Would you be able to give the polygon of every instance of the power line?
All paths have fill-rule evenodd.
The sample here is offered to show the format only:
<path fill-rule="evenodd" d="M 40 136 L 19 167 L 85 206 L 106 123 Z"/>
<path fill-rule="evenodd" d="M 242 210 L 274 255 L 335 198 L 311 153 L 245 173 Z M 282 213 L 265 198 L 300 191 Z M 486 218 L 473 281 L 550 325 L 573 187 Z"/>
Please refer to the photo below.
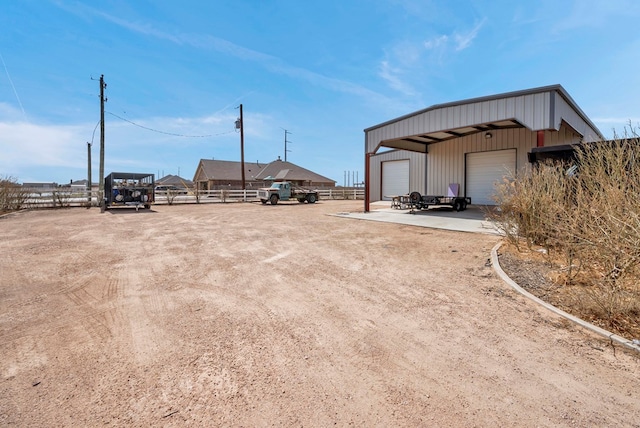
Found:
<path fill-rule="evenodd" d="M 119 119 L 146 130 L 162 134 L 180 137 L 191 138 L 202 138 L 211 137 L 229 134 L 230 133 L 235 132 L 234 130 L 222 133 L 215 134 L 201 135 L 189 135 L 174 133 L 167 132 L 148 127 L 139 124 L 110 112 L 106 112 L 109 114 Z"/>
<path fill-rule="evenodd" d="M 24 108 L 21 101 L 20 97 L 19 97 L 14 84 L 12 80 L 5 62 L 4 59 L 0 53 L 0 61 L 4 67 L 5 72 L 7 76 L 9 82 L 12 88 L 16 98 L 24 116 L 25 120 L 27 120 L 27 116 Z"/>

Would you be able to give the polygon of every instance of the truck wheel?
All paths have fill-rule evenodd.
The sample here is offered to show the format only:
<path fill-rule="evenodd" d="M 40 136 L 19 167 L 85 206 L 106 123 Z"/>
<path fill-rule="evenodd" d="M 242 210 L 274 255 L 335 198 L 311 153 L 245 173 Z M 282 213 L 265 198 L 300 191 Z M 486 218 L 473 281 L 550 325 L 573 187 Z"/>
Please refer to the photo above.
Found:
<path fill-rule="evenodd" d="M 307 202 L 310 204 L 312 204 L 316 202 L 316 196 L 314 194 L 311 194 L 307 195 Z"/>
<path fill-rule="evenodd" d="M 261 203 L 264 204 L 268 203 L 267 202 L 267 200 L 263 199 L 261 199 Z"/>
<path fill-rule="evenodd" d="M 278 196 L 274 194 L 275 195 L 271 195 L 270 200 L 271 205 L 276 205 L 278 202 Z"/>
<path fill-rule="evenodd" d="M 304 203 L 305 201 L 305 199 L 303 198 L 301 198 L 299 199 L 298 200 L 299 203 Z"/>

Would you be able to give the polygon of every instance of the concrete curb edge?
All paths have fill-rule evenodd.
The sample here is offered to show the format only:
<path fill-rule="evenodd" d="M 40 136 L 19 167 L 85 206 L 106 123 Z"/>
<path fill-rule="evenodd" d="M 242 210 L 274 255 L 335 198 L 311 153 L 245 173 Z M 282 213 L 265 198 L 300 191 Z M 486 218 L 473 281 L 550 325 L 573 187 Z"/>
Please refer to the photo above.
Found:
<path fill-rule="evenodd" d="M 629 349 L 640 352 L 640 346 L 635 344 L 630 340 L 626 339 L 583 320 L 565 312 L 529 293 L 512 280 L 502 269 L 499 263 L 498 254 L 498 250 L 503 243 L 500 242 L 491 249 L 491 262 L 494 270 L 500 278 L 518 292 L 524 296 L 544 307 L 552 312 L 569 320 L 587 329 L 612 341 L 624 346 Z"/>

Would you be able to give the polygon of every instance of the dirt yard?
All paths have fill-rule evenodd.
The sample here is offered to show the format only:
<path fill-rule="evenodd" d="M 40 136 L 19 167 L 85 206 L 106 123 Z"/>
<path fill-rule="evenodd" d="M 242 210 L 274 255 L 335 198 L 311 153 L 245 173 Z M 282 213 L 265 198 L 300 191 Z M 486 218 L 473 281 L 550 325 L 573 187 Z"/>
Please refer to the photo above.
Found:
<path fill-rule="evenodd" d="M 97 208 L 23 212 L 0 217 L 0 425 L 37 426 L 397 426 L 640 427 L 640 358 L 568 323 L 510 290 L 494 273 L 487 259 L 498 237 L 350 219 L 330 214 L 362 210 L 362 201 L 322 201 L 314 205 L 223 204 L 156 206 L 150 211 L 120 210 L 101 214 Z"/>

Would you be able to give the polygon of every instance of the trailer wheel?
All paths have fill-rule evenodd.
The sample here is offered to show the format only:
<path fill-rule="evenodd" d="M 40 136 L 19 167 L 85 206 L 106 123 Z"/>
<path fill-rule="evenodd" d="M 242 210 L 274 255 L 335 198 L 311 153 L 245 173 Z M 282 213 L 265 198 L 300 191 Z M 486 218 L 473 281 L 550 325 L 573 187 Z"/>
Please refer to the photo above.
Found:
<path fill-rule="evenodd" d="M 415 191 L 410 193 L 409 198 L 411 202 L 411 203 L 416 204 L 420 202 L 421 200 L 421 195 L 419 192 Z"/>
<path fill-rule="evenodd" d="M 462 211 L 466 210 L 467 208 L 467 203 L 465 199 L 462 203 Z"/>
<path fill-rule="evenodd" d="M 462 210 L 462 205 L 461 201 L 457 200 L 456 200 L 453 205 L 453 209 L 458 212 Z"/>
<path fill-rule="evenodd" d="M 274 194 L 272 196 L 271 194 L 270 201 L 271 205 L 276 205 L 278 202 L 278 196 Z"/>
<path fill-rule="evenodd" d="M 307 202 L 310 204 L 312 204 L 316 202 L 316 198 L 315 194 L 308 194 L 307 197 Z"/>

